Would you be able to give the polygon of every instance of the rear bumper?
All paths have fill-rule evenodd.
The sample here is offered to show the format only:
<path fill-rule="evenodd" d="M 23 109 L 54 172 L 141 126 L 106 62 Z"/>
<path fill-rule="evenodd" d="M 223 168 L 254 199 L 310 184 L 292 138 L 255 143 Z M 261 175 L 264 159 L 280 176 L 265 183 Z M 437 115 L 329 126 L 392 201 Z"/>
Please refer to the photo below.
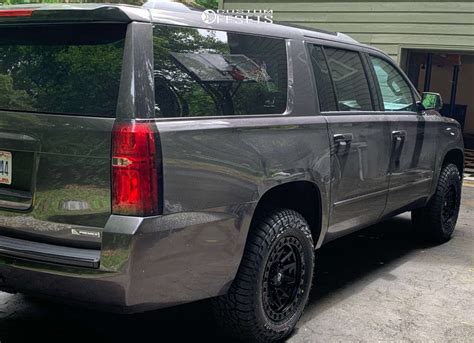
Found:
<path fill-rule="evenodd" d="M 89 268 L 59 261 L 36 259 L 30 256 L 0 249 L 0 289 L 12 292 L 17 292 L 52 298 L 117 312 L 137 312 L 166 307 L 224 294 L 234 278 L 243 252 L 246 233 L 237 224 L 246 226 L 246 221 L 236 220 L 236 214 L 229 213 L 223 209 L 207 212 L 192 212 L 145 218 L 117 216 L 111 216 L 103 232 L 102 249 L 96 252 L 100 255 L 100 266 L 96 268 Z M 17 246 L 12 250 L 21 251 L 22 247 Z"/>
<path fill-rule="evenodd" d="M 136 308 L 126 306 L 126 293 L 124 285 L 119 279 L 113 278 L 108 279 L 96 278 L 92 275 L 85 275 L 79 276 L 79 270 L 76 275 L 72 276 L 72 270 L 66 271 L 57 269 L 52 266 L 48 266 L 45 270 L 45 265 L 41 265 L 33 262 L 27 264 L 23 261 L 12 262 L 10 258 L 0 257 L 0 291 L 12 293 L 18 292 L 52 299 L 56 301 L 64 302 L 118 313 L 140 311 L 140 307 Z"/>
<path fill-rule="evenodd" d="M 50 244 L 41 243 L 28 241 L 26 240 L 0 236 L 0 255 L 8 256 L 23 259 L 73 266 L 93 268 L 99 268 L 100 260 L 100 251 L 96 250 L 57 246 Z"/>

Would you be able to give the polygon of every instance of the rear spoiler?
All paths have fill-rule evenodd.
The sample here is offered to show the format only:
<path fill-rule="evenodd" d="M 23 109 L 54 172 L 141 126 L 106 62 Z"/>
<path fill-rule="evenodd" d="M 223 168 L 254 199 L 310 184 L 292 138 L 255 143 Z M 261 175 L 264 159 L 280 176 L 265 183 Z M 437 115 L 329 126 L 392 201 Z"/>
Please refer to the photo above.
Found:
<path fill-rule="evenodd" d="M 151 22 L 151 17 L 148 9 L 133 6 L 119 5 L 81 4 L 63 4 L 59 5 L 39 5 L 17 6 L 0 6 L 0 25 L 11 23 L 47 23 L 82 22 L 121 22 L 126 23 L 134 21 L 143 22 Z"/>

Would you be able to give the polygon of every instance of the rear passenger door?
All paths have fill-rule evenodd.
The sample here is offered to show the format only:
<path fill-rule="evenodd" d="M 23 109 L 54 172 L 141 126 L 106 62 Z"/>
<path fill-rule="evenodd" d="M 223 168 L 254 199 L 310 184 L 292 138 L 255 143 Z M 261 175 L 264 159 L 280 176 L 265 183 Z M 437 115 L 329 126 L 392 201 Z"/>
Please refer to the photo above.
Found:
<path fill-rule="evenodd" d="M 377 221 L 384 210 L 388 191 L 389 180 L 388 175 L 391 151 L 390 122 L 383 113 L 377 112 L 378 104 L 372 94 L 366 72 L 368 68 L 362 55 L 357 51 L 313 45 L 308 45 L 314 72 L 320 108 L 328 123 L 331 148 L 332 179 L 331 188 L 332 206 L 328 239 L 332 239 L 347 232 Z"/>
<path fill-rule="evenodd" d="M 407 79 L 391 61 L 381 56 L 369 55 L 369 60 L 384 111 L 390 120 L 390 128 L 393 148 L 392 155 L 392 161 L 390 169 L 390 178 L 389 195 L 387 203 L 386 214 L 410 208 L 420 202 L 426 200 L 430 190 L 433 177 L 435 158 L 437 120 L 436 116 L 425 115 L 417 110 L 415 95 L 414 91 Z"/>

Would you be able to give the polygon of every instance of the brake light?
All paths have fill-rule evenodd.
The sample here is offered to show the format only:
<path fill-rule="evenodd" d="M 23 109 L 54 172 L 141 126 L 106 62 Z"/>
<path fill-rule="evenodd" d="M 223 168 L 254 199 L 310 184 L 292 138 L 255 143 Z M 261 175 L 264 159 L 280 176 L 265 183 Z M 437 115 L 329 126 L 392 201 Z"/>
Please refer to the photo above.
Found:
<path fill-rule="evenodd" d="M 15 9 L 13 10 L 0 10 L 0 17 L 27 17 L 32 16 L 33 10 L 31 9 Z"/>
<path fill-rule="evenodd" d="M 146 216 L 159 214 L 158 176 L 160 171 L 155 134 L 150 123 L 142 122 L 133 122 L 121 123 L 117 122 L 114 126 L 112 138 L 112 212 L 115 214 L 125 215 Z"/>

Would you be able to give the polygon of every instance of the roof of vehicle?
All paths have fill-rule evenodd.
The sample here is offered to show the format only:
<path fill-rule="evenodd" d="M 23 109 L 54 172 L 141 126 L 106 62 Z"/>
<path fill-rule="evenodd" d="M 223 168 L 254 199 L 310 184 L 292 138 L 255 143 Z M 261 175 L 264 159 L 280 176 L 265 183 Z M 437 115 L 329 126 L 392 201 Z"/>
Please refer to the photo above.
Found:
<path fill-rule="evenodd" d="M 25 22 L 29 23 L 36 22 L 74 22 L 79 21 L 92 22 L 96 21 L 113 22 L 124 22 L 137 21 L 150 22 L 151 19 L 149 10 L 136 6 L 104 4 L 31 4 L 27 5 L 0 6 L 0 24 L 15 22 Z M 15 11 L 19 13 L 26 10 L 33 10 L 30 15 L 25 15 L 21 14 L 15 15 Z"/>
<path fill-rule="evenodd" d="M 320 31 L 292 25 L 273 23 L 265 23 L 254 20 L 243 21 L 232 16 L 216 15 L 212 23 L 206 23 L 203 19 L 203 12 L 183 6 L 173 6 L 169 3 L 159 1 L 142 7 L 118 4 L 43 4 L 4 6 L 0 6 L 0 24 L 15 22 L 74 22 L 78 21 L 85 22 L 127 22 L 136 21 L 195 27 L 206 29 L 233 31 L 279 37 L 300 39 L 307 37 L 332 41 L 355 45 L 362 45 L 347 35 L 340 33 L 334 33 L 321 30 Z M 3 16 L 1 12 L 26 10 L 33 10 L 30 16 Z"/>

